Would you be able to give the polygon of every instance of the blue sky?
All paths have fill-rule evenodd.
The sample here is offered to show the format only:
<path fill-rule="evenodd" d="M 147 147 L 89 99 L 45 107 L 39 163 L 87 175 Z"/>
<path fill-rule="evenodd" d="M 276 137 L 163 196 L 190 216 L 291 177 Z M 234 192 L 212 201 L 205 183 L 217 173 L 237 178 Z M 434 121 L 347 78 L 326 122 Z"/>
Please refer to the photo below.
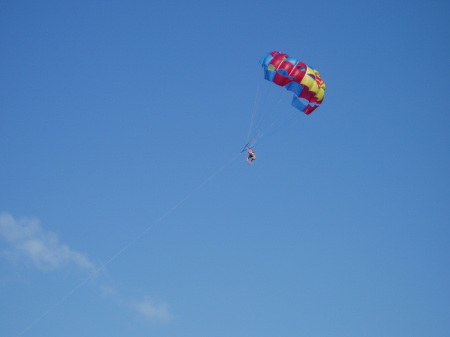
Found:
<path fill-rule="evenodd" d="M 450 305 L 450 228 L 449 43 L 448 1 L 295 1 L 284 3 L 269 1 L 41 1 L 3 1 L 0 24 L 0 91 L 0 324 L 3 336 L 167 336 L 174 337 L 215 336 L 276 337 L 280 336 L 347 337 L 449 336 L 448 309 Z M 289 96 L 279 104 L 276 113 L 298 114 L 293 122 L 266 136 L 255 147 L 259 159 L 250 167 L 239 153 L 245 144 L 258 90 L 263 84 L 260 57 L 273 50 L 283 51 L 317 68 L 328 86 L 323 105 L 307 117 L 289 106 Z"/>

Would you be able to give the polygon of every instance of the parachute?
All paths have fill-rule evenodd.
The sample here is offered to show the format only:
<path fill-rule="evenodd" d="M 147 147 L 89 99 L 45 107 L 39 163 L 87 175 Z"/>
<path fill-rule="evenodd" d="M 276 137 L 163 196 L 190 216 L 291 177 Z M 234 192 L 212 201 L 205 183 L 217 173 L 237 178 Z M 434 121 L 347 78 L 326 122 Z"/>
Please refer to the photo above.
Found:
<path fill-rule="evenodd" d="M 301 114 L 293 113 L 288 104 L 284 104 L 285 99 L 290 99 L 293 107 L 307 115 L 311 114 L 324 101 L 325 90 L 326 86 L 318 71 L 294 58 L 282 53 L 278 51 L 274 51 L 260 58 L 260 63 L 264 71 L 264 75 L 258 88 L 249 129 L 246 147 L 251 148 L 264 137 L 277 132 L 297 118 Z M 279 90 L 283 87 L 288 90 Z M 291 92 L 293 95 L 292 100 L 290 97 Z"/>
<path fill-rule="evenodd" d="M 264 78 L 269 81 L 281 86 L 294 93 L 291 104 L 296 108 L 308 115 L 310 114 L 323 102 L 326 86 L 318 71 L 291 57 L 278 51 L 274 51 L 261 58 L 260 62 L 264 70 Z"/>

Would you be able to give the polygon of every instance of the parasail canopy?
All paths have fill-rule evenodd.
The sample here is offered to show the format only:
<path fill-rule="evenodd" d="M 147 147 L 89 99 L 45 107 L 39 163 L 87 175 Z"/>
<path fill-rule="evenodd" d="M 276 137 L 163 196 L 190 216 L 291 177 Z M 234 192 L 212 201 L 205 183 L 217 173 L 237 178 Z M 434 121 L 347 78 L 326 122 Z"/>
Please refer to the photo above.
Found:
<path fill-rule="evenodd" d="M 291 57 L 278 51 L 274 51 L 261 58 L 260 62 L 264 70 L 264 78 L 269 81 L 281 86 L 294 93 L 292 104 L 294 107 L 308 115 L 311 113 L 323 102 L 326 86 L 318 71 Z"/>

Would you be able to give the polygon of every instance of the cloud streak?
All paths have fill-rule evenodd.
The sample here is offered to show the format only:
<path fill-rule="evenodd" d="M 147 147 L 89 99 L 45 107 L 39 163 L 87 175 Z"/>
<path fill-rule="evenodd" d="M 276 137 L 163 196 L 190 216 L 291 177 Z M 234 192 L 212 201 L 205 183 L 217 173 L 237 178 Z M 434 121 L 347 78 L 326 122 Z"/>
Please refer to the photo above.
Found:
<path fill-rule="evenodd" d="M 151 321 L 155 321 L 164 323 L 168 323 L 172 318 L 172 316 L 169 311 L 169 307 L 167 303 L 163 302 L 157 302 L 147 299 L 142 300 L 144 301 L 135 302 L 131 304 L 131 307 L 135 309 L 140 315 L 147 319 Z"/>
<path fill-rule="evenodd" d="M 44 317 L 66 299 L 101 271 L 104 271 L 105 265 L 99 267 L 90 260 L 87 255 L 72 249 L 67 245 L 61 242 L 56 233 L 44 230 L 41 226 L 39 220 L 34 218 L 16 218 L 8 213 L 4 212 L 0 214 L 0 241 L 6 242 L 6 247 L 0 252 L 0 256 L 4 257 L 17 263 L 23 263 L 28 266 L 32 266 L 41 271 L 52 271 L 61 269 L 67 267 L 75 267 L 81 270 L 89 272 L 90 276 L 80 283 L 39 318 L 37 321 Z M 140 301 L 135 301 L 125 300 L 118 293 L 115 288 L 106 284 L 97 284 L 102 295 L 109 298 L 115 298 L 123 305 L 135 311 L 142 317 L 151 322 L 167 323 L 172 319 L 167 302 L 154 301 L 146 298 Z M 25 331 L 31 328 L 31 324 Z"/>
<path fill-rule="evenodd" d="M 59 269 L 70 265 L 75 266 L 82 270 L 95 271 L 96 267 L 94 263 L 90 261 L 87 255 L 71 249 L 68 245 L 61 243 L 57 235 L 50 231 L 44 231 L 37 219 L 29 218 L 23 218 L 17 219 L 7 213 L 0 213 L 0 237 L 6 241 L 9 247 L 0 253 L 4 256 L 16 261 L 23 262 L 36 268 L 42 271 L 49 271 Z"/>

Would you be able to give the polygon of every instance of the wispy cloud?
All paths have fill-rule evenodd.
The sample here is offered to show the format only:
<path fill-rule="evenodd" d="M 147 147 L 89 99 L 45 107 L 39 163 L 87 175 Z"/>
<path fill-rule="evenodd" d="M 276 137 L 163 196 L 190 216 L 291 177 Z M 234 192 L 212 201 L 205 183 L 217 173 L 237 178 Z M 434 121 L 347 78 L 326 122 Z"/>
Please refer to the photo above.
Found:
<path fill-rule="evenodd" d="M 0 241 L 6 242 L 6 247 L 0 253 L 0 255 L 13 261 L 30 265 L 42 271 L 48 271 L 60 269 L 67 266 L 74 266 L 79 269 L 87 271 L 96 276 L 101 269 L 104 273 L 104 266 L 98 267 L 90 260 L 86 254 L 77 251 L 62 243 L 57 234 L 43 229 L 38 219 L 34 218 L 16 218 L 8 213 L 4 212 L 0 214 Z M 133 310 L 150 322 L 159 323 L 167 323 L 173 318 L 169 310 L 169 305 L 165 302 L 159 302 L 146 298 L 141 301 L 132 301 L 126 300 L 117 292 L 116 288 L 106 284 L 97 284 L 102 295 L 109 298 L 114 299 L 121 304 Z M 65 298 L 69 296 L 78 288 L 91 278 L 91 276 L 78 285 L 75 289 L 71 290 Z"/>
<path fill-rule="evenodd" d="M 87 255 L 71 249 L 68 245 L 61 243 L 57 235 L 50 231 L 43 230 L 38 220 L 33 218 L 23 218 L 17 219 L 7 213 L 0 213 L 0 237 L 6 241 L 9 247 L 1 252 L 3 256 L 31 265 L 43 271 L 53 270 L 72 265 L 84 270 L 94 271 L 96 268 L 95 264 L 91 262 Z"/>
<path fill-rule="evenodd" d="M 6 247 L 0 253 L 0 255 L 16 262 L 23 263 L 30 265 L 42 271 L 50 271 L 60 269 L 64 267 L 71 266 L 86 271 L 90 272 L 91 275 L 68 293 L 63 300 L 72 294 L 76 290 L 101 271 L 104 278 L 108 276 L 103 265 L 98 267 L 89 259 L 87 255 L 72 249 L 66 244 L 61 243 L 56 233 L 44 230 L 41 226 L 39 220 L 34 218 L 16 218 L 8 213 L 4 212 L 0 214 L 0 241 L 6 242 Z M 172 318 L 167 302 L 159 302 L 146 298 L 141 301 L 134 301 L 126 300 L 117 292 L 116 288 L 105 283 L 96 282 L 101 294 L 105 297 L 116 300 L 120 304 L 133 310 L 146 319 L 152 322 L 168 323 Z M 55 306 L 49 310 L 54 310 Z"/>
<path fill-rule="evenodd" d="M 135 309 L 141 315 L 145 318 L 152 321 L 156 322 L 167 323 L 172 319 L 172 315 L 170 313 L 168 304 L 165 302 L 157 302 L 149 299 L 145 299 L 142 301 L 131 303 L 131 307 Z"/>

